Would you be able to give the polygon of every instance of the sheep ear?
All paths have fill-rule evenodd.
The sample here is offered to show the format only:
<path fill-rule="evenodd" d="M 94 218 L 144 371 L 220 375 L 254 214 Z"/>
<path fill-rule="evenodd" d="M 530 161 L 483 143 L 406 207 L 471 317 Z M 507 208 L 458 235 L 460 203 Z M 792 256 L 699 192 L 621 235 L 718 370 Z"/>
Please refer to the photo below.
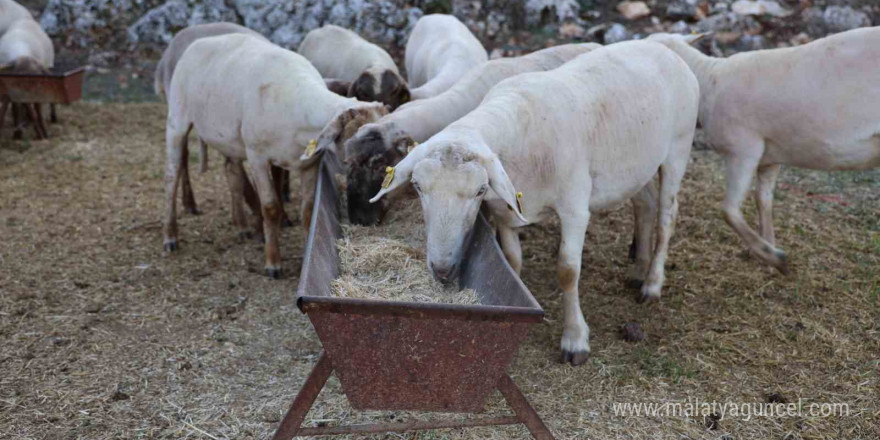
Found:
<path fill-rule="evenodd" d="M 515 190 L 514 186 L 497 156 L 497 154 L 482 161 L 488 175 L 489 185 L 492 189 L 501 199 L 505 201 L 509 209 L 514 212 L 519 220 L 527 223 L 528 221 L 523 217 L 519 199 L 522 195 Z"/>
<path fill-rule="evenodd" d="M 706 33 L 696 33 L 684 36 L 684 39 L 688 44 L 693 45 L 705 38 L 712 35 L 714 32 L 708 32 Z"/>
<path fill-rule="evenodd" d="M 415 148 L 411 153 L 407 155 L 394 167 L 387 167 L 385 179 L 382 184 L 382 188 L 369 202 L 374 203 L 381 199 L 386 194 L 396 189 L 402 185 L 409 182 L 413 171 L 416 164 L 426 157 L 428 153 L 428 148 Z"/>
<path fill-rule="evenodd" d="M 393 146 L 400 155 L 404 156 L 408 154 L 419 144 L 410 136 L 407 136 L 398 138 L 394 141 Z"/>
<path fill-rule="evenodd" d="M 317 156 L 325 150 L 332 150 L 335 152 L 337 140 L 343 132 L 345 125 L 357 115 L 357 109 L 347 109 L 342 112 L 327 124 L 316 139 L 310 142 L 304 153 L 300 158 L 301 161 L 305 161 Z"/>

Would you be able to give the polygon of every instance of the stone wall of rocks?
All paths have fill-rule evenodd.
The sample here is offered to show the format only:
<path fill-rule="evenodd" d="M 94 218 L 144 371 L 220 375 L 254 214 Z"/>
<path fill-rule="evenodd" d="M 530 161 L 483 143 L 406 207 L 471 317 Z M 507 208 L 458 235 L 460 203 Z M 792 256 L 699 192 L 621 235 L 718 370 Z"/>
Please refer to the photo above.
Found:
<path fill-rule="evenodd" d="M 179 29 L 195 24 L 218 21 L 236 22 L 258 31 L 281 46 L 295 49 L 308 31 L 326 24 L 334 24 L 355 30 L 368 39 L 386 47 L 394 55 L 400 55 L 411 27 L 425 13 L 440 12 L 453 13 L 463 21 L 490 47 L 497 47 L 515 40 L 520 50 L 560 41 L 581 40 L 609 43 L 640 37 L 652 32 L 714 31 L 716 51 L 723 53 L 801 43 L 832 33 L 880 23 L 880 4 L 874 0 L 815 0 L 808 2 L 793 0 L 647 0 L 643 1 L 591 0 L 56 0 L 48 0 L 40 16 L 42 26 L 64 46 L 119 51 L 164 46 Z M 548 39 L 523 44 L 523 38 L 510 37 L 523 29 Z"/>

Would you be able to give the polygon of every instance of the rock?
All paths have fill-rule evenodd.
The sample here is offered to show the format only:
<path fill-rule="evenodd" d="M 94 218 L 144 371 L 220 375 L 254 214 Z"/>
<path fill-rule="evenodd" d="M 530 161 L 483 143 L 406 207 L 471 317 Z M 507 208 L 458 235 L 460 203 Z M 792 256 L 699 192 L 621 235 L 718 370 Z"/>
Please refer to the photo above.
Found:
<path fill-rule="evenodd" d="M 645 2 L 639 1 L 625 1 L 617 4 L 617 9 L 627 20 L 636 20 L 647 16 L 651 14 L 651 10 Z"/>
<path fill-rule="evenodd" d="M 612 44 L 617 42 L 624 41 L 631 39 L 632 37 L 630 33 L 625 26 L 618 23 L 614 23 L 603 33 L 603 44 Z"/>
<path fill-rule="evenodd" d="M 129 41 L 132 43 L 147 42 L 158 43 L 167 43 L 171 41 L 175 32 L 187 26 L 189 22 L 190 9 L 184 1 L 180 0 L 170 0 L 164 4 L 151 10 L 128 28 Z"/>
<path fill-rule="evenodd" d="M 824 12 L 822 16 L 827 33 L 834 33 L 841 32 L 861 27 L 871 26 L 871 19 L 866 13 L 855 10 L 848 6 L 829 6 Z"/>
<path fill-rule="evenodd" d="M 697 11 L 696 5 L 692 4 L 688 2 L 679 0 L 671 2 L 667 5 L 666 12 L 666 17 L 673 19 L 691 19 L 696 15 Z"/>
<path fill-rule="evenodd" d="M 767 48 L 767 42 L 765 38 L 761 35 L 753 35 L 747 34 L 740 37 L 737 43 L 737 51 L 746 51 L 759 50 Z"/>
<path fill-rule="evenodd" d="M 690 32 L 690 27 L 685 21 L 681 20 L 675 23 L 669 28 L 669 32 L 681 34 L 685 34 Z"/>
<path fill-rule="evenodd" d="M 586 30 L 581 26 L 577 24 L 573 23 L 568 23 L 561 25 L 558 32 L 560 37 L 566 39 L 582 38 L 585 34 Z"/>
<path fill-rule="evenodd" d="M 734 31 L 732 32 L 719 32 L 714 35 L 715 40 L 720 44 L 725 45 L 732 44 L 736 42 L 742 37 L 742 33 L 738 31 Z"/>
<path fill-rule="evenodd" d="M 758 0 L 754 1 L 750 0 L 738 0 L 731 5 L 731 11 L 739 15 L 771 15 L 777 17 L 785 17 L 791 15 L 791 11 L 784 8 L 774 1 L 764 0 Z"/>
<path fill-rule="evenodd" d="M 724 13 L 711 16 L 699 21 L 695 27 L 697 31 L 702 33 L 709 32 L 743 32 L 754 29 L 761 29 L 760 23 L 750 16 L 741 16 L 734 13 Z"/>
<path fill-rule="evenodd" d="M 205 0 L 193 6 L 189 20 L 189 25 L 193 25 L 223 21 L 230 22 L 237 22 L 238 20 L 235 10 L 229 7 L 224 0 Z"/>
<path fill-rule="evenodd" d="M 540 25 L 541 17 L 545 14 L 550 14 L 555 15 L 556 22 L 561 24 L 567 21 L 573 21 L 578 22 L 581 8 L 580 3 L 576 0 L 526 0 L 525 4 L 526 20 L 526 25 L 530 27 Z"/>
<path fill-rule="evenodd" d="M 812 40 L 806 32 L 802 32 L 797 35 L 791 38 L 789 41 L 792 46 L 796 46 L 806 44 L 812 41 Z"/>

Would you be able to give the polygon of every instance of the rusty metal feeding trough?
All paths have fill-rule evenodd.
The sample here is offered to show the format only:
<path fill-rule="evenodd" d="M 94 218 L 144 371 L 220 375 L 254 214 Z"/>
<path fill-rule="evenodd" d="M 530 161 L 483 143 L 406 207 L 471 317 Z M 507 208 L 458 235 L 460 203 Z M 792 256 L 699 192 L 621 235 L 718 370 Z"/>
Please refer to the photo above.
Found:
<path fill-rule="evenodd" d="M 433 304 L 340 298 L 333 295 L 330 284 L 339 274 L 336 240 L 342 234 L 338 218 L 339 197 L 332 176 L 339 168 L 338 159 L 328 151 L 321 160 L 313 214 L 302 267 L 297 304 L 310 319 L 324 348 L 324 352 L 295 399 L 274 436 L 274 440 L 288 440 L 294 437 L 359 433 L 395 432 L 428 429 L 523 424 L 537 440 L 553 439 L 552 435 L 505 370 L 531 326 L 542 321 L 544 312 L 507 263 L 485 218 L 479 216 L 469 240 L 460 279 L 462 287 L 472 287 L 478 295 L 481 305 Z M 482 413 L 487 395 L 497 388 L 514 412 L 509 416 L 476 418 L 459 421 L 433 421 L 323 427 L 301 427 L 302 423 L 329 376 L 335 372 L 351 405 L 357 410 L 407 410 L 455 413 Z"/>
<path fill-rule="evenodd" d="M 35 74 L 16 72 L 0 72 L 0 117 L 0 127 L 1 129 L 8 109 L 11 104 L 22 104 L 33 122 L 37 139 L 44 139 L 48 136 L 38 104 L 69 104 L 81 99 L 82 91 L 84 67 L 58 66 L 46 74 Z"/>

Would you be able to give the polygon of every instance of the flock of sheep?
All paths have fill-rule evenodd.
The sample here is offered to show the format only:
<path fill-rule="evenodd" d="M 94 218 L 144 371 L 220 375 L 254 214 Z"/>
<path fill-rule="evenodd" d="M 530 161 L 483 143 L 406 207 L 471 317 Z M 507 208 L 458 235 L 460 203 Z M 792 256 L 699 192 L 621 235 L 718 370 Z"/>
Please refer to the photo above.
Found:
<path fill-rule="evenodd" d="M 421 201 L 427 233 L 427 266 L 439 281 L 455 280 L 461 263 L 463 243 L 482 204 L 490 215 L 505 255 L 517 273 L 523 265 L 517 228 L 556 215 L 562 225 L 557 274 L 564 297 L 563 361 L 578 365 L 589 356 L 589 328 L 580 309 L 578 286 L 585 235 L 591 214 L 631 201 L 635 218 L 634 238 L 635 260 L 628 281 L 640 287 L 639 301 L 659 299 L 664 280 L 664 265 L 678 210 L 677 194 L 686 170 L 697 123 L 701 124 L 709 144 L 724 157 L 727 189 L 723 205 L 724 218 L 759 259 L 787 274 L 787 256 L 775 245 L 772 217 L 773 190 L 781 165 L 830 170 L 880 167 L 880 27 L 852 30 L 796 47 L 743 53 L 724 59 L 708 57 L 692 46 L 702 35 L 654 34 L 644 40 L 607 45 L 569 43 L 520 57 L 492 60 L 472 33 L 452 15 L 423 16 L 412 30 L 405 50 L 406 81 L 387 52 L 348 30 L 329 25 L 309 32 L 296 53 L 276 46 L 254 31 L 226 22 L 186 28 L 173 39 L 156 69 L 156 92 L 167 100 L 164 243 L 166 252 L 178 249 L 176 194 L 182 181 L 185 209 L 197 212 L 188 174 L 187 136 L 194 127 L 200 143 L 203 171 L 208 145 L 224 155 L 234 224 L 242 235 L 251 236 L 244 203 L 257 215 L 256 233 L 265 240 L 265 271 L 271 277 L 280 277 L 279 231 L 286 218 L 283 208 L 287 172 L 294 171 L 301 179 L 300 218 L 309 229 L 320 156 L 330 150 L 343 160 L 346 175 L 337 180 L 347 193 L 349 219 L 358 224 L 377 225 L 404 188 L 414 188 Z M 48 68 L 53 60 L 42 51 L 44 34 L 29 15 L 14 20 L 15 2 L 0 0 L 0 67 L 20 69 Z M 746 223 L 740 208 L 757 173 L 758 233 Z"/>

